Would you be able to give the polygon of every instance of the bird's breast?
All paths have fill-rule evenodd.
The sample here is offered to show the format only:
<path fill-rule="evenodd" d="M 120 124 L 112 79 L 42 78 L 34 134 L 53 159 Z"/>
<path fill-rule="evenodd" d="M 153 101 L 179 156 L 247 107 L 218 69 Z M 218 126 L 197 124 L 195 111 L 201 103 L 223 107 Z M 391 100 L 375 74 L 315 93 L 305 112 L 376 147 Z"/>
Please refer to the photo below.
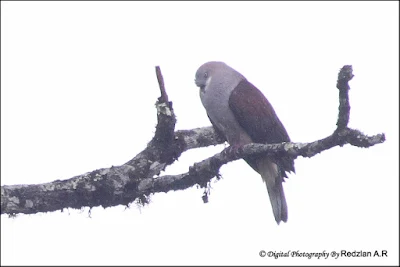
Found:
<path fill-rule="evenodd" d="M 232 91 L 223 84 L 215 84 L 209 83 L 205 89 L 204 92 L 200 92 L 201 101 L 206 110 L 208 115 L 213 122 L 216 127 L 224 134 L 230 145 L 242 145 L 252 143 L 252 141 L 250 137 L 239 124 L 229 106 L 229 98 Z"/>

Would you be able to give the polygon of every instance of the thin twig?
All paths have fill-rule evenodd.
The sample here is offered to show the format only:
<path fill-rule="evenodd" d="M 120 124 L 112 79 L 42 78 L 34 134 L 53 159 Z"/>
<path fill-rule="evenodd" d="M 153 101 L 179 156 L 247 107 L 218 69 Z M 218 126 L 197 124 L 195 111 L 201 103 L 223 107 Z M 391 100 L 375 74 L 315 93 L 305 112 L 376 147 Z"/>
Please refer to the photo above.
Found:
<path fill-rule="evenodd" d="M 168 96 L 165 89 L 164 80 L 159 66 L 156 66 L 156 74 L 159 85 L 160 90 L 161 94 L 160 98 L 158 98 L 160 104 L 161 103 L 168 103 Z"/>

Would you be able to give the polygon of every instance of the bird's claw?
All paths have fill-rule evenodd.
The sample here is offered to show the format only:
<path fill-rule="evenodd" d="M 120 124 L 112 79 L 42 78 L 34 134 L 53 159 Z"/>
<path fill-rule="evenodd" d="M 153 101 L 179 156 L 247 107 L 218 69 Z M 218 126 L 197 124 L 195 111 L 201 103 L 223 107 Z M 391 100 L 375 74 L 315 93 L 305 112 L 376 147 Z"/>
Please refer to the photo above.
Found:
<path fill-rule="evenodd" d="M 230 146 L 224 150 L 225 155 L 230 157 L 239 158 L 240 153 L 241 155 L 242 150 L 242 146 L 240 145 L 232 145 Z"/>

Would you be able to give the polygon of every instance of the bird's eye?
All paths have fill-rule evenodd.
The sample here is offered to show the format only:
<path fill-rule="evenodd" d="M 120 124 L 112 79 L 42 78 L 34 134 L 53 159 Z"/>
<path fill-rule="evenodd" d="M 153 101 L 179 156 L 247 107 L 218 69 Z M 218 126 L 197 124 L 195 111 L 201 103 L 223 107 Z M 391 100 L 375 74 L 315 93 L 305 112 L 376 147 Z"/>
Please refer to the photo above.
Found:
<path fill-rule="evenodd" d="M 204 74 L 204 78 L 208 78 L 208 73 L 206 71 Z"/>

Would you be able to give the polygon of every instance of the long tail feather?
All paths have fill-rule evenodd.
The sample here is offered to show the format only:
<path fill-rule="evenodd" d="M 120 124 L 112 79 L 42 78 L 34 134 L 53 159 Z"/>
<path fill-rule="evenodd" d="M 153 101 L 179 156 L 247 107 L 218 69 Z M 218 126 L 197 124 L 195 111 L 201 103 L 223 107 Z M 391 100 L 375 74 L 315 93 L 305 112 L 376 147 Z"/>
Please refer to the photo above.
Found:
<path fill-rule="evenodd" d="M 287 205 L 282 184 L 283 180 L 276 164 L 267 159 L 264 158 L 257 161 L 258 170 L 261 175 L 263 180 L 266 184 L 275 219 L 278 224 L 282 221 L 286 222 L 288 218 L 288 214 Z"/>

